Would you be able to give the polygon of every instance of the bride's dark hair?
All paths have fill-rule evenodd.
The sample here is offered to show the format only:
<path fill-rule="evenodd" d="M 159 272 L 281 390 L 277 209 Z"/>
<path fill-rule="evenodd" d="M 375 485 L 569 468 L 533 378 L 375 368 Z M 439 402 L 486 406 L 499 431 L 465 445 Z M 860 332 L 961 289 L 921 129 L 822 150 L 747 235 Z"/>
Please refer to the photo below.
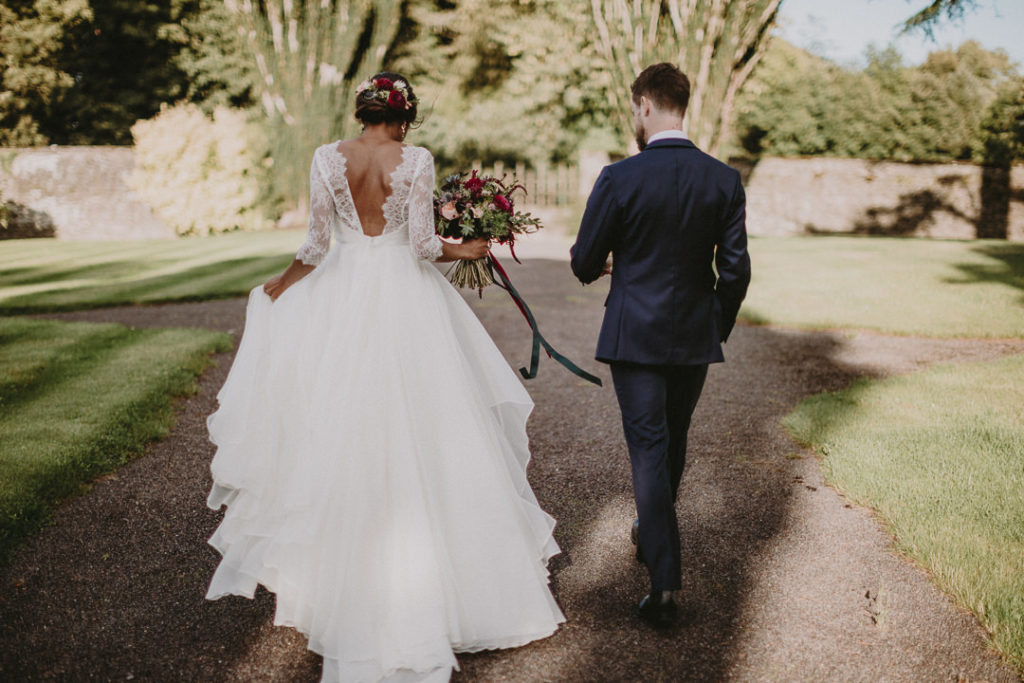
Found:
<path fill-rule="evenodd" d="M 386 101 L 380 99 L 376 96 L 377 90 L 371 87 L 356 93 L 355 118 L 365 125 L 369 124 L 390 123 L 406 123 L 411 125 L 417 120 L 417 100 L 411 84 L 403 75 L 393 72 L 380 72 L 368 79 L 367 83 L 372 83 L 380 79 L 386 79 L 394 83 L 402 80 L 406 85 L 405 89 L 408 94 L 407 100 L 411 106 L 407 108 L 395 108 Z"/>

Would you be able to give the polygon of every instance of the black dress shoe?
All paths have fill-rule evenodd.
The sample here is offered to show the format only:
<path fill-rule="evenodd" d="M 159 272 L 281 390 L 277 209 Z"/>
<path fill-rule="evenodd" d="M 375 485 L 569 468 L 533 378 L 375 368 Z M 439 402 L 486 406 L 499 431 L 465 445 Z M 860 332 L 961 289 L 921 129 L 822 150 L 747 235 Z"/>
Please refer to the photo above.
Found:
<path fill-rule="evenodd" d="M 653 591 L 643 598 L 638 607 L 638 614 L 640 618 L 652 626 L 660 628 L 671 626 L 677 618 L 677 608 L 671 591 Z"/>

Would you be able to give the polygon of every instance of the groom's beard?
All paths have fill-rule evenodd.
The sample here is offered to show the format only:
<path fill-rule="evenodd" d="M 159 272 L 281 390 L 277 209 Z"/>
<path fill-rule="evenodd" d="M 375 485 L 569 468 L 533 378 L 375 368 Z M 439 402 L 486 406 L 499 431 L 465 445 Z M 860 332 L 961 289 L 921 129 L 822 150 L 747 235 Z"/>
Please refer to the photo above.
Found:
<path fill-rule="evenodd" d="M 647 137 L 646 132 L 642 124 L 638 124 L 635 129 L 635 138 L 639 151 L 643 152 L 647 145 Z"/>
<path fill-rule="evenodd" d="M 642 128 L 637 128 L 637 147 L 642 153 L 647 145 L 647 135 L 646 131 Z"/>

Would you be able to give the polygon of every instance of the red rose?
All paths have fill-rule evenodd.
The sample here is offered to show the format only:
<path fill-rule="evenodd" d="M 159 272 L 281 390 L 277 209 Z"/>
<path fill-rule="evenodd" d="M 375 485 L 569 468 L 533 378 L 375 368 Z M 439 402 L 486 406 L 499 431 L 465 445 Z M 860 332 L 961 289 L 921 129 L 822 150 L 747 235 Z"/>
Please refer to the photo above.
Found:
<path fill-rule="evenodd" d="M 484 187 L 484 183 L 483 179 L 479 178 L 474 175 L 474 176 L 465 181 L 464 184 L 465 189 L 475 195 L 478 195 Z"/>
<path fill-rule="evenodd" d="M 387 78 L 382 77 L 374 80 L 374 85 L 377 89 L 384 90 L 391 90 L 394 86 L 393 81 Z"/>
<path fill-rule="evenodd" d="M 506 197 L 502 195 L 498 194 L 494 196 L 494 203 L 496 207 L 503 211 L 507 213 L 512 213 L 512 204 L 510 200 Z"/>
<path fill-rule="evenodd" d="M 392 90 L 388 97 L 387 103 L 392 109 L 402 110 L 406 109 L 406 99 L 400 91 L 396 90 Z"/>

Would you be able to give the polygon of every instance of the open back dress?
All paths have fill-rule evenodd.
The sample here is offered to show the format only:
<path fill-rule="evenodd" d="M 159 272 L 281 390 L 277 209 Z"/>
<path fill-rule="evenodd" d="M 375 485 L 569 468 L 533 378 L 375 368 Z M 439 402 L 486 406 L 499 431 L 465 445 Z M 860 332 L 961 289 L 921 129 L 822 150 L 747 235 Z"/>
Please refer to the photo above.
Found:
<path fill-rule="evenodd" d="M 312 162 L 309 233 L 296 258 L 318 267 L 273 302 L 260 286 L 250 293 L 243 337 L 214 414 L 208 418 L 209 436 L 218 449 L 211 465 L 214 483 L 207 502 L 214 510 L 226 505 L 224 518 L 209 542 L 223 555 L 206 595 L 211 600 L 230 594 L 252 597 L 259 583 L 276 594 L 275 623 L 294 627 L 308 637 L 310 648 L 324 656 L 323 681 L 447 681 L 457 662 L 454 653 L 517 646 L 551 634 L 564 618 L 549 589 L 547 562 L 559 550 L 552 536 L 554 520 L 540 508 L 525 476 L 529 453 L 525 424 L 534 404 L 468 305 L 430 262 L 442 255 L 433 220 L 434 159 L 424 147 L 404 146 L 383 207 L 384 231 L 374 238 L 364 234 L 348 182 L 340 142 L 317 148 Z"/>

